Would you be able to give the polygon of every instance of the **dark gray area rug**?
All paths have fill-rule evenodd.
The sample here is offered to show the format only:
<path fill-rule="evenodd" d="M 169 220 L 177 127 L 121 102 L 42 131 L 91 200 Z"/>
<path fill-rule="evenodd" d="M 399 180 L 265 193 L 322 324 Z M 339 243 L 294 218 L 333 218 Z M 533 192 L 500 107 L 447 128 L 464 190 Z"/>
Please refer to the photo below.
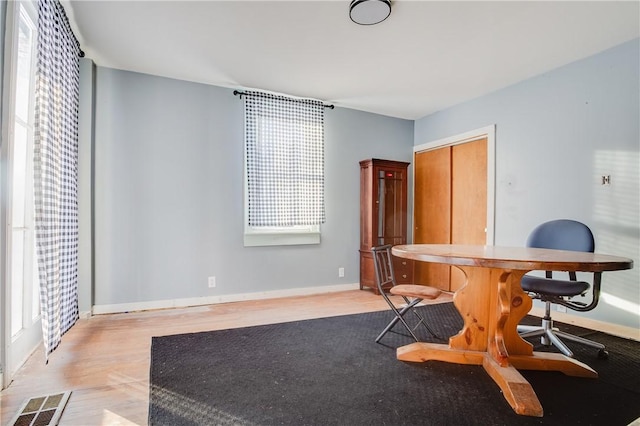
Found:
<path fill-rule="evenodd" d="M 149 424 L 154 425 L 534 425 L 626 425 L 640 417 L 640 343 L 575 327 L 556 324 L 562 329 L 606 344 L 610 354 L 609 360 L 598 360 L 596 350 L 569 344 L 578 359 L 598 371 L 599 379 L 576 378 L 554 372 L 522 371 L 523 376 L 531 383 L 544 409 L 544 418 L 520 416 L 514 413 L 497 386 L 481 366 L 467 366 L 434 361 L 423 363 L 409 363 L 396 360 L 395 348 L 413 342 L 399 327 L 384 337 L 379 345 L 373 340 L 391 318 L 391 312 L 376 312 L 270 325 L 153 338 L 151 352 Z M 462 325 L 460 317 L 451 303 L 419 307 L 441 337 L 455 335 Z M 527 317 L 524 321 L 535 325 L 540 319 Z M 425 332 L 420 337 L 425 341 L 436 341 Z M 535 350 L 548 350 L 536 344 Z"/>

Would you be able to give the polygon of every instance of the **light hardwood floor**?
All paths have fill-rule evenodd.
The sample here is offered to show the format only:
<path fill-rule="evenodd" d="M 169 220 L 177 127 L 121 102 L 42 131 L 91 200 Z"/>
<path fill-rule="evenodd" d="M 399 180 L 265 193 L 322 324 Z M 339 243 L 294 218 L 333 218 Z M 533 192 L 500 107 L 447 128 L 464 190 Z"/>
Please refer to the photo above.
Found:
<path fill-rule="evenodd" d="M 147 425 L 151 336 L 156 336 L 224 329 L 383 310 L 389 309 L 382 298 L 369 291 L 355 290 L 317 295 L 232 303 L 186 308 L 94 316 L 88 319 L 82 319 L 64 336 L 61 344 L 45 364 L 43 351 L 38 348 L 18 372 L 11 385 L 0 393 L 0 425 L 6 425 L 26 399 L 69 390 L 73 392 L 60 421 L 60 425 Z M 451 295 L 444 294 L 433 302 L 451 301 Z"/>

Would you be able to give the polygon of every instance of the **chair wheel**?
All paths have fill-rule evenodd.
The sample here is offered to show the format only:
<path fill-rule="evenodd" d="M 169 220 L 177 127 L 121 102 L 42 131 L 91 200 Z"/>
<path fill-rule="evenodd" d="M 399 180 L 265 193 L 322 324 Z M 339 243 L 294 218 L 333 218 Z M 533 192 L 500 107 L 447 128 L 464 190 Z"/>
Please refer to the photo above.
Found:
<path fill-rule="evenodd" d="M 609 358 L 609 352 L 604 349 L 600 349 L 597 356 L 599 360 L 600 359 L 605 360 Z"/>

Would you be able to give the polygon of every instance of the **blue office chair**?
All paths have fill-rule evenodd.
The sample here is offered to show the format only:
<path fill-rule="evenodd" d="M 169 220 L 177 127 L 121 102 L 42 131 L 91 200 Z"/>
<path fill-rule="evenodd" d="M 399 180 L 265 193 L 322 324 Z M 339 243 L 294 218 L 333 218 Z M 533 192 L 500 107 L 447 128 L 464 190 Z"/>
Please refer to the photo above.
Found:
<path fill-rule="evenodd" d="M 569 272 L 569 280 L 553 279 L 551 271 L 546 271 L 544 278 L 527 274 L 522 279 L 521 283 L 522 289 L 535 299 L 539 299 L 545 302 L 545 315 L 542 320 L 542 325 L 537 327 L 518 325 L 518 331 L 521 337 L 526 338 L 541 336 L 541 343 L 548 346 L 554 345 L 566 356 L 573 357 L 573 353 L 562 341 L 559 337 L 593 347 L 599 350 L 598 357 L 605 360 L 608 356 L 604 345 L 587 339 L 560 331 L 553 327 L 553 321 L 550 314 L 552 303 L 565 306 L 570 309 L 582 312 L 589 311 L 595 308 L 599 300 L 601 284 L 601 272 L 593 273 L 593 285 L 585 281 L 577 281 L 576 272 Z M 529 247 L 588 252 L 594 252 L 595 244 L 593 235 L 589 227 L 582 223 L 572 220 L 563 219 L 546 222 L 536 227 L 529 236 L 526 245 Z M 591 288 L 591 300 L 588 304 L 571 298 L 578 296 L 585 296 Z"/>

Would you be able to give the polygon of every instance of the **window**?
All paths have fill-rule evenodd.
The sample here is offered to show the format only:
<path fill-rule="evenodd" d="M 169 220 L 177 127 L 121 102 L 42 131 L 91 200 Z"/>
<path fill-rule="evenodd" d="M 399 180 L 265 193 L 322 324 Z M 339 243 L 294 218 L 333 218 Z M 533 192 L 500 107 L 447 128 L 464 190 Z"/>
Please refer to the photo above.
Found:
<path fill-rule="evenodd" d="M 32 326 L 39 318 L 39 285 L 37 267 L 35 259 L 33 171 L 34 106 L 35 98 L 35 58 L 37 37 L 35 8 L 31 2 L 16 3 L 17 9 L 14 44 L 11 50 L 11 62 L 13 66 L 11 71 L 12 93 L 10 99 L 9 156 L 10 208 L 8 213 L 10 234 L 8 246 L 11 273 L 9 278 L 11 299 L 11 337 L 16 338 L 20 332 Z"/>
<path fill-rule="evenodd" d="M 324 105 L 318 101 L 288 97 L 259 92 L 246 92 L 245 97 L 245 246 L 316 244 L 320 243 L 320 224 L 325 221 L 324 198 Z"/>

